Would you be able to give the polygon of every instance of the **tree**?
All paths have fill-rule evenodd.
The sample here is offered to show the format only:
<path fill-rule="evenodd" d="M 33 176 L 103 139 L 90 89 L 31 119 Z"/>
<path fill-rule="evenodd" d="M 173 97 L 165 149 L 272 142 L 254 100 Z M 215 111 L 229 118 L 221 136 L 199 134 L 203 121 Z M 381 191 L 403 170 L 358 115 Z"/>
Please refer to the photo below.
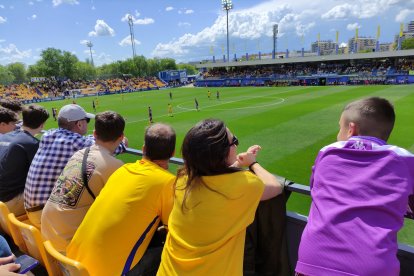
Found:
<path fill-rule="evenodd" d="M 97 74 L 96 70 L 91 64 L 86 62 L 82 62 L 78 61 L 75 65 L 75 74 L 74 79 L 81 80 L 91 80 L 95 79 Z"/>
<path fill-rule="evenodd" d="M 32 65 L 29 66 L 27 72 L 27 76 L 29 79 L 33 77 L 43 77 L 47 76 L 45 75 L 47 70 L 46 65 L 42 62 L 37 62 L 36 64 Z"/>
<path fill-rule="evenodd" d="M 61 72 L 59 76 L 66 77 L 72 79 L 73 79 L 77 76 L 76 71 L 76 66 L 79 61 L 77 57 L 69 52 L 65 51 L 64 51 L 62 56 L 60 58 L 61 67 Z"/>
<path fill-rule="evenodd" d="M 26 70 L 25 64 L 17 62 L 16 63 L 12 63 L 8 65 L 7 66 L 8 71 L 9 71 L 13 74 L 15 83 L 23 83 L 27 81 Z"/>
<path fill-rule="evenodd" d="M 131 75 L 137 76 L 137 71 L 136 66 L 133 59 L 128 59 L 119 63 L 119 73 L 122 74 L 133 74 Z"/>
<path fill-rule="evenodd" d="M 402 43 L 402 48 L 403 50 L 414 49 L 414 38 L 409 38 L 405 39 Z"/>
<path fill-rule="evenodd" d="M 194 75 L 198 73 L 197 69 L 192 65 L 188 64 L 178 64 L 178 69 L 183 70 L 187 70 L 187 75 Z"/>
<path fill-rule="evenodd" d="M 147 74 L 149 76 L 156 76 L 159 71 L 162 71 L 160 64 L 160 63 L 159 59 L 151 59 L 147 60 L 148 65 L 148 69 Z"/>
<path fill-rule="evenodd" d="M 7 68 L 7 67 L 0 65 L 0 84 L 5 85 L 7 85 L 13 82 L 14 80 L 14 76 Z"/>
<path fill-rule="evenodd" d="M 166 70 L 176 70 L 177 68 L 177 66 L 175 60 L 171 58 L 164 58 L 159 60 L 160 66 L 161 71 Z"/>
<path fill-rule="evenodd" d="M 41 72 L 45 75 L 43 77 L 61 76 L 62 53 L 62 51 L 54 48 L 46 48 L 48 49 L 42 51 L 41 54 L 41 60 L 38 61 L 37 64 L 42 65 L 42 69 L 45 69 L 45 72 Z"/>
<path fill-rule="evenodd" d="M 98 66 L 97 74 L 98 78 L 104 79 L 109 78 L 113 78 L 119 76 L 120 72 L 120 65 L 121 61 L 117 61 L 109 64 L 105 64 L 99 67 Z"/>
<path fill-rule="evenodd" d="M 134 59 L 134 61 L 136 69 L 136 76 L 134 73 L 134 76 L 139 77 L 144 77 L 148 75 L 148 63 L 145 57 L 141 55 L 142 56 L 136 56 Z"/>

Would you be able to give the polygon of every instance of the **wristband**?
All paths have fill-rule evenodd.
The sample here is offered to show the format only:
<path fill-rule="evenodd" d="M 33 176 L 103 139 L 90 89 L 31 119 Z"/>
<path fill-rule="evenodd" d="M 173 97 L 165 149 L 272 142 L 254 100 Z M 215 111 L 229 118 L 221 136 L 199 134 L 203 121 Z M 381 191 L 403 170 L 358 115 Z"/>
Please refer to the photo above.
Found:
<path fill-rule="evenodd" d="M 251 163 L 248 167 L 250 171 L 254 173 L 253 169 L 252 168 L 253 165 L 259 162 L 255 161 Z"/>

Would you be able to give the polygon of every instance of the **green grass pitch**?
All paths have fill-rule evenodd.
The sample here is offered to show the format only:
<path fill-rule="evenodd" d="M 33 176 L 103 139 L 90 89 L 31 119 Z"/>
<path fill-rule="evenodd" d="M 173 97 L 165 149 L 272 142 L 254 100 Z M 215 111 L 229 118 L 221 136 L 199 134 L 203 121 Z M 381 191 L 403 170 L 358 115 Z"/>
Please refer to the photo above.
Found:
<path fill-rule="evenodd" d="M 129 147 L 141 149 L 143 142 L 143 132 L 148 123 L 148 105 L 152 108 L 154 121 L 168 123 L 174 127 L 177 133 L 177 147 L 176 156 L 180 157 L 181 143 L 186 132 L 197 122 L 206 118 L 216 118 L 224 120 L 227 125 L 240 140 L 239 151 L 245 151 L 250 145 L 259 144 L 262 148 L 258 160 L 263 166 L 272 172 L 283 176 L 302 184 L 308 184 L 311 168 L 315 157 L 321 147 L 336 141 L 339 117 L 344 106 L 353 100 L 371 96 L 387 97 L 395 106 L 397 118 L 394 130 L 388 142 L 414 152 L 414 86 L 328 86 L 326 87 L 270 87 L 256 88 L 252 87 L 234 88 L 181 88 L 144 92 L 130 93 L 123 95 L 100 96 L 97 112 L 108 110 L 116 111 L 123 115 L 127 122 L 125 133 L 129 140 Z M 310 203 L 310 197 L 293 194 L 288 203 L 288 209 L 307 215 Z M 406 219 L 406 225 L 399 235 L 399 241 L 414 245 L 414 221 Z M 89 112 L 93 112 L 92 101 L 96 97 L 76 98 L 76 103 L 81 105 Z M 72 99 L 62 101 L 42 103 L 51 112 L 52 107 L 61 108 L 64 104 L 72 103 Z M 57 127 L 57 123 L 51 117 L 46 124 L 46 129 Z M 126 162 L 134 162 L 137 157 L 125 155 L 119 157 Z M 168 102 L 173 105 L 174 117 L 168 117 Z M 194 98 L 198 99 L 200 111 L 195 110 Z M 216 90 L 220 91 L 220 100 L 216 99 Z M 211 90 L 211 100 L 207 95 L 207 90 Z M 169 91 L 173 93 L 173 99 L 169 100 Z M 92 133 L 93 124 L 89 124 Z M 172 171 L 177 170 L 174 165 Z"/>

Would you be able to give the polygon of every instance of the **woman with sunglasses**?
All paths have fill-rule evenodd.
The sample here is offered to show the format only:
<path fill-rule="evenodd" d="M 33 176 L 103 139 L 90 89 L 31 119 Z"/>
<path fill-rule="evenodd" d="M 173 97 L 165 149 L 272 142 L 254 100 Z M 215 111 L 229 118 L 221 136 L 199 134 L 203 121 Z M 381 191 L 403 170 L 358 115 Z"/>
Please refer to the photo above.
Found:
<path fill-rule="evenodd" d="M 251 146 L 245 153 L 237 154 L 238 140 L 225 125 L 221 120 L 207 119 L 196 124 L 185 136 L 182 147 L 182 154 L 184 161 L 184 166 L 178 170 L 175 186 L 175 193 L 174 206 L 169 219 L 169 231 L 164 248 L 158 275 L 242 275 L 243 267 L 243 258 L 246 227 L 253 222 L 256 209 L 260 200 L 266 200 L 276 196 L 282 192 L 282 187 L 275 177 L 258 164 L 255 157 L 261 148 L 257 145 Z"/>

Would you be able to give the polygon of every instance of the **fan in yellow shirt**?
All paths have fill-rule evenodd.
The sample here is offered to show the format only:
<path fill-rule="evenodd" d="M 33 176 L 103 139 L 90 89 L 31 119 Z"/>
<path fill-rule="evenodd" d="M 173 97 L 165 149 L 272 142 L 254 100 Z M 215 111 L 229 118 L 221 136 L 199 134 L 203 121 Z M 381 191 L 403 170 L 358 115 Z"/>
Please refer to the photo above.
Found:
<path fill-rule="evenodd" d="M 145 134 L 144 157 L 135 163 L 126 164 L 120 168 L 111 176 L 100 194 L 92 205 L 67 249 L 67 256 L 78 261 L 85 265 L 91 275 L 123 275 L 136 265 L 144 254 L 160 222 L 166 225 L 172 207 L 174 175 L 167 171 L 169 158 L 173 156 L 174 152 L 176 136 L 174 131 L 170 126 L 162 124 L 154 124 L 147 129 Z"/>
<path fill-rule="evenodd" d="M 243 258 L 246 228 L 254 219 L 256 208 L 260 200 L 271 198 L 282 192 L 282 187 L 273 175 L 268 172 L 256 162 L 256 156 L 261 147 L 256 145 L 249 148 L 247 152 L 237 155 L 238 139 L 226 127 L 222 121 L 209 119 L 199 123 L 190 130 L 184 139 L 182 147 L 182 154 L 184 161 L 184 167 L 178 171 L 177 181 L 175 187 L 175 199 L 169 222 L 169 231 L 164 248 L 160 267 L 157 275 L 243 275 Z M 240 169 L 248 166 L 254 173 Z"/>

